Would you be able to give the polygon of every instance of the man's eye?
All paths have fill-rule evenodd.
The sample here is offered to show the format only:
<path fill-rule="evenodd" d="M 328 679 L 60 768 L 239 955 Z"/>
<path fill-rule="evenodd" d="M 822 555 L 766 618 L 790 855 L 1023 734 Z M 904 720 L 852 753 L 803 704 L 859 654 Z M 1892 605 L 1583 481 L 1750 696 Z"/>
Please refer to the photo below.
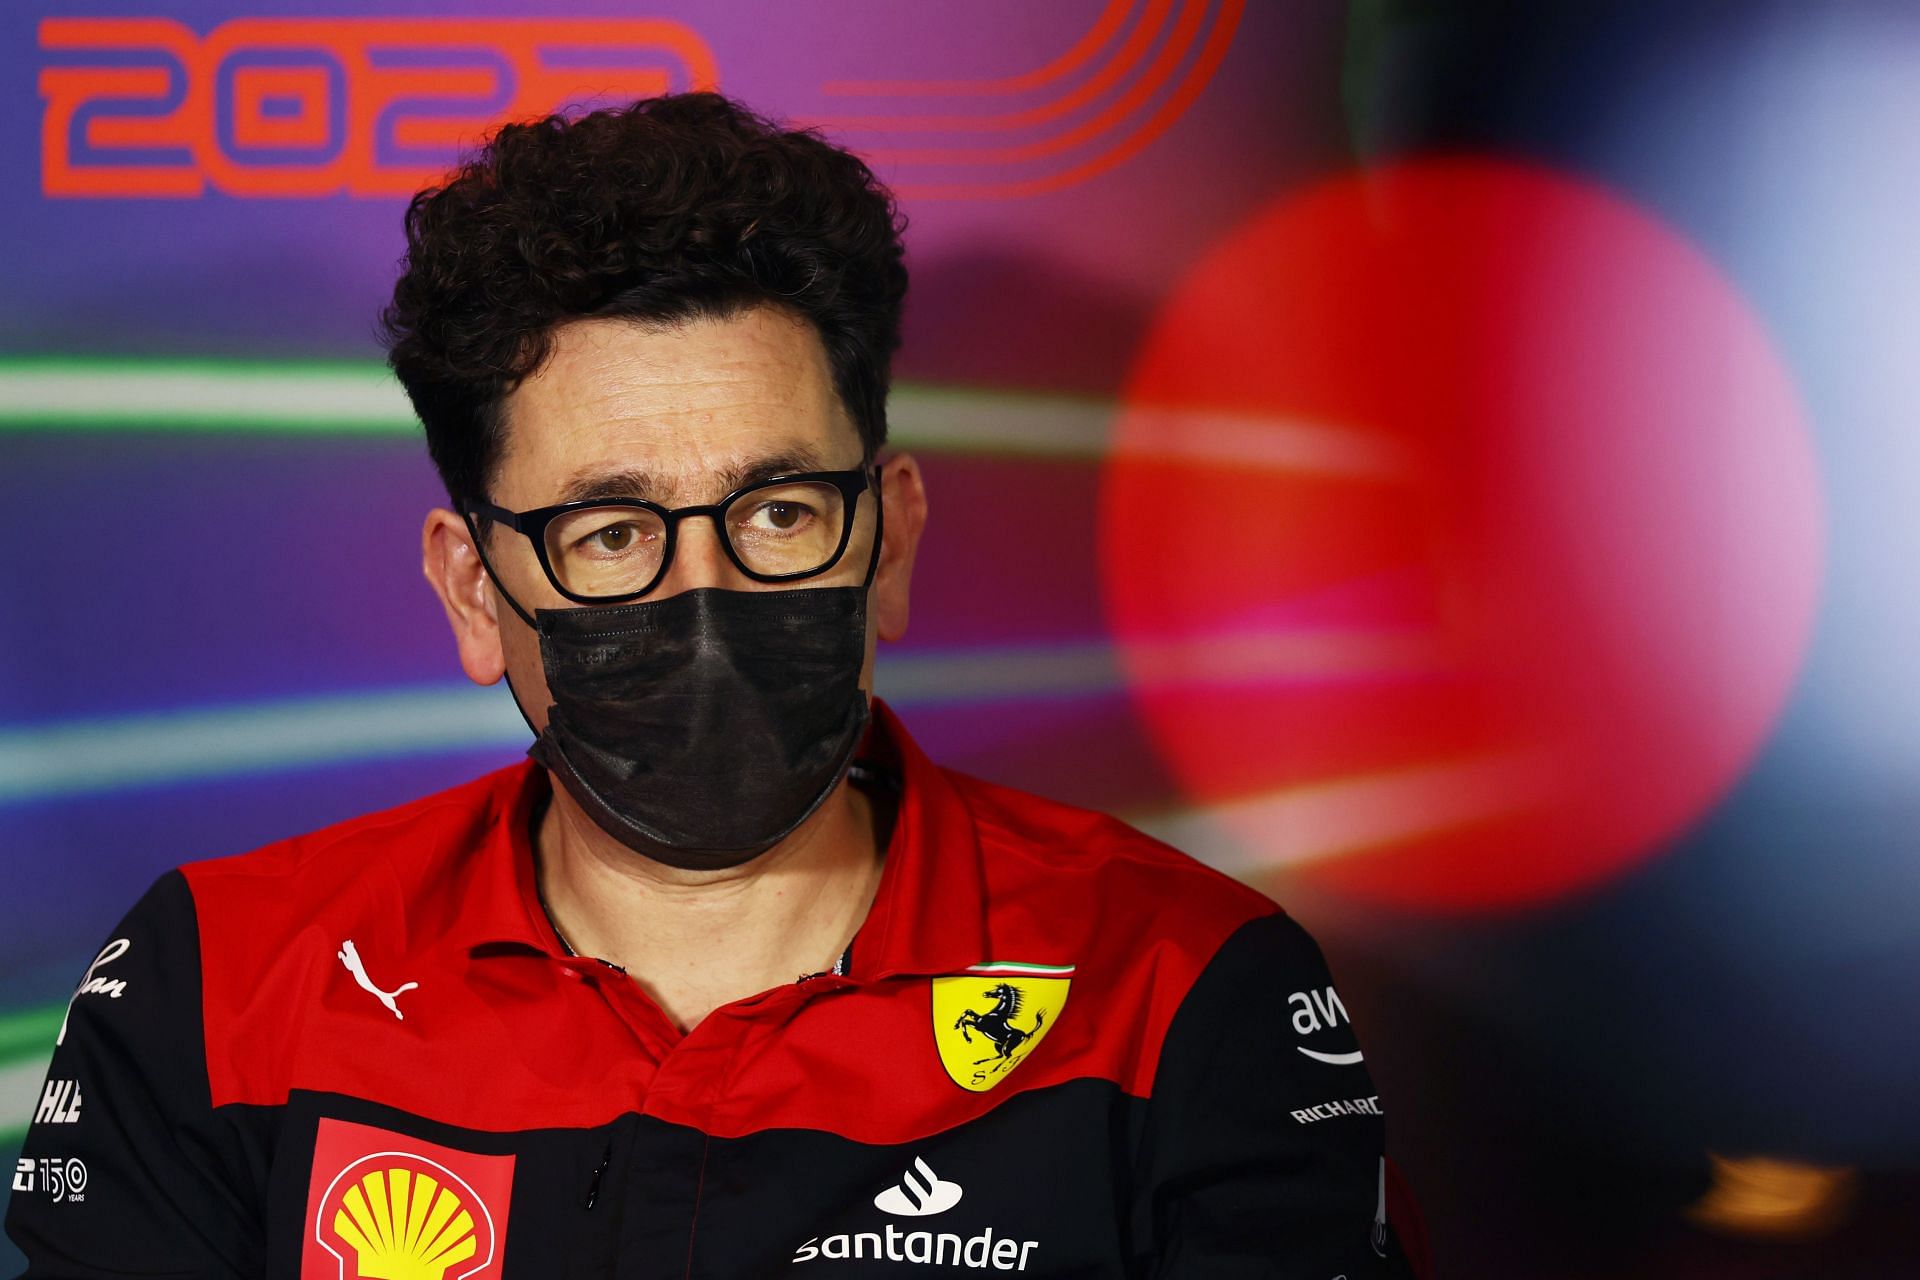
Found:
<path fill-rule="evenodd" d="M 803 504 L 792 502 L 768 502 L 760 505 L 753 514 L 751 522 L 765 529 L 782 532 L 794 531 L 803 526 L 812 514 L 812 510 Z"/>
<path fill-rule="evenodd" d="M 607 554 L 616 554 L 630 550 L 640 538 L 640 531 L 630 522 L 610 525 L 587 536 L 582 542 L 587 551 Z"/>

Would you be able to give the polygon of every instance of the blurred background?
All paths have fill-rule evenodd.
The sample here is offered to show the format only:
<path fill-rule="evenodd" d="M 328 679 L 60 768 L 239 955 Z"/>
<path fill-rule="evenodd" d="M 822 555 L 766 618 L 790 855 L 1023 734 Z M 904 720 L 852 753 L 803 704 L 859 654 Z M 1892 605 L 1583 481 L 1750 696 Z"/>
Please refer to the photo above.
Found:
<path fill-rule="evenodd" d="M 1322 939 L 1354 1016 L 1444 1277 L 1891 1277 L 1918 1273 L 1908 1223 L 1920 1196 L 1920 670 L 1920 359 L 1920 11 L 1893 3 L 1466 3 L 1120 0 L 903 5 L 890 0 L 21 1 L 0 11 L 0 255 L 0 1152 L 10 1170 L 68 993 L 116 920 L 159 872 L 409 799 L 518 758 L 526 733 L 503 690 L 467 687 L 417 564 L 418 525 L 441 493 L 372 332 L 395 271 L 404 201 L 496 119 L 708 85 L 858 149 L 901 197 L 914 276 L 891 429 L 925 463 L 933 504 L 908 641 L 882 653 L 879 686 L 933 756 L 954 767 L 1119 814 L 1270 892 Z"/>

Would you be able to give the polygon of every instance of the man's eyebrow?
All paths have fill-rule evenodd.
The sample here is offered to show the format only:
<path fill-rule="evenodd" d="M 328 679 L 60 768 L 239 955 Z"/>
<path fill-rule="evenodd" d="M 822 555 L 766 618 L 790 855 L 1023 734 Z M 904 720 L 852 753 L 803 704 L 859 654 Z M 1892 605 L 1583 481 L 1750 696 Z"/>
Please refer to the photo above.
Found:
<path fill-rule="evenodd" d="M 813 447 L 801 445 L 726 466 L 714 473 L 714 492 L 704 496 L 715 500 L 744 486 L 781 475 L 826 470 L 820 455 Z M 578 473 L 563 485 L 558 502 L 630 498 L 659 501 L 673 494 L 650 473 L 634 469 Z"/>
<path fill-rule="evenodd" d="M 744 486 L 782 475 L 827 470 L 819 454 L 809 446 L 798 446 L 769 455 L 723 468 L 715 474 L 719 491 L 712 496 L 717 499 L 723 494 L 732 492 Z"/>
<path fill-rule="evenodd" d="M 576 474 L 563 485 L 558 502 L 562 503 L 578 501 L 624 498 L 653 499 L 656 483 L 648 473 L 630 469 Z"/>

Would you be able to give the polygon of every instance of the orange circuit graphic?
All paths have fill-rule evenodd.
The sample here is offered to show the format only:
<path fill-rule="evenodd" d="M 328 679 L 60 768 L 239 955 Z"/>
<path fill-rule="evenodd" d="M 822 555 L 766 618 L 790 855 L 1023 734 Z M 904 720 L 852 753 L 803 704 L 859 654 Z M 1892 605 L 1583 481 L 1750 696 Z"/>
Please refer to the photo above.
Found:
<path fill-rule="evenodd" d="M 199 197 L 210 189 L 240 197 L 406 196 L 440 176 L 461 146 L 473 143 L 497 120 L 537 117 L 566 105 L 717 86 L 715 58 L 697 32 L 667 19 L 586 20 L 247 17 L 228 21 L 202 36 L 179 22 L 162 18 L 48 18 L 39 23 L 43 195 L 62 197 Z"/>

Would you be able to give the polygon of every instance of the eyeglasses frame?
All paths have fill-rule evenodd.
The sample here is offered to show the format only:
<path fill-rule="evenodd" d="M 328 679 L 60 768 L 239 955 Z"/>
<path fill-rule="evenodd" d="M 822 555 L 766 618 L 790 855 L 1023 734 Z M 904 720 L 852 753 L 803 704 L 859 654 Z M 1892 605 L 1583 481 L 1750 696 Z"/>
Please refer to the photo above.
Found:
<path fill-rule="evenodd" d="M 499 579 L 487 561 L 483 543 L 473 522 L 475 515 L 514 530 L 528 539 L 551 586 L 566 599 L 582 605 L 618 604 L 641 598 L 658 586 L 670 569 L 677 546 L 677 533 L 680 520 L 704 516 L 712 519 L 721 544 L 733 565 L 750 580 L 767 583 L 791 581 L 819 576 L 836 567 L 845 555 L 857 517 L 859 496 L 869 491 L 878 491 L 879 466 L 867 463 L 845 470 L 790 473 L 753 481 L 737 488 L 716 502 L 673 508 L 639 498 L 588 498 L 514 513 L 483 499 L 472 500 L 462 511 L 485 567 L 498 585 Z M 839 489 L 848 512 L 835 552 L 817 569 L 782 574 L 761 574 L 742 562 L 720 518 L 731 504 L 754 490 L 802 482 L 825 482 Z M 667 534 L 660 564 L 653 578 L 642 589 L 610 596 L 584 596 L 564 587 L 552 566 L 544 535 L 552 521 L 570 512 L 603 507 L 641 508 L 662 519 Z M 509 594 L 508 599 L 524 619 L 528 615 Z M 879 529 L 876 523 L 876 559 Z"/>

